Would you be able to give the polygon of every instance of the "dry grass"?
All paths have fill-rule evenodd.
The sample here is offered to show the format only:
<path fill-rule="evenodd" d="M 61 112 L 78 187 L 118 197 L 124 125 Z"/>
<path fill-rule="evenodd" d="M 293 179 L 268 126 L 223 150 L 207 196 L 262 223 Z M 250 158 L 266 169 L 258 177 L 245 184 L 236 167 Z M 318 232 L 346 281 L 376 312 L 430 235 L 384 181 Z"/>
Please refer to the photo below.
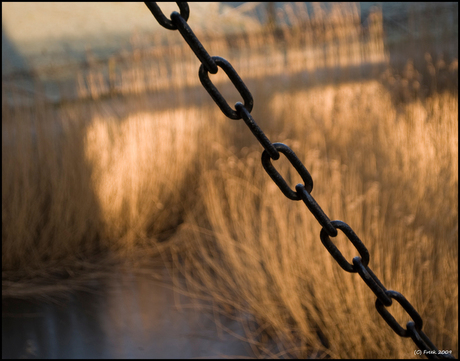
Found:
<path fill-rule="evenodd" d="M 84 127 L 69 114 L 58 117 L 47 107 L 42 104 L 31 110 L 26 108 L 8 111 L 4 107 L 2 117 L 2 257 L 3 270 L 20 270 L 26 273 L 30 270 L 41 266 L 45 262 L 50 264 L 64 262 L 69 258 L 79 259 L 83 254 L 96 254 L 99 248 L 98 235 L 99 211 L 89 177 L 91 173 L 87 163 L 82 161 L 84 147 L 83 143 Z"/>
<path fill-rule="evenodd" d="M 320 227 L 303 203 L 287 200 L 265 173 L 260 163 L 261 148 L 243 122 L 226 120 L 219 110 L 201 99 L 206 93 L 179 89 L 173 101 L 159 93 L 152 97 L 167 99 L 156 104 L 143 97 L 100 99 L 111 88 L 127 94 L 162 89 L 165 79 L 157 74 L 168 67 L 161 62 L 156 69 L 134 69 L 105 86 L 103 73 L 94 69 L 85 80 L 84 95 L 94 100 L 52 107 L 38 100 L 30 107 L 2 107 L 2 268 L 3 294 L 23 296 L 38 278 L 58 285 L 58 278 L 103 271 L 115 262 L 161 256 L 173 274 L 185 278 L 180 290 L 212 302 L 217 313 L 248 315 L 248 334 L 255 352 L 261 357 L 412 358 L 415 346 L 410 339 L 401 339 L 385 323 L 374 308 L 375 297 L 357 275 L 344 272 L 323 247 L 319 238 Z M 271 81 L 253 81 L 254 117 L 273 142 L 283 142 L 293 149 L 311 173 L 314 183 L 312 194 L 329 217 L 347 222 L 370 250 L 370 266 L 386 287 L 403 293 L 424 318 L 424 329 L 438 348 L 458 353 L 458 99 L 448 92 L 421 99 L 415 91 L 405 98 L 400 93 L 415 90 L 387 75 L 388 89 L 376 80 L 301 88 L 297 72 L 301 67 L 282 77 L 282 91 Z M 275 70 L 259 64 L 262 54 L 245 53 L 244 46 L 237 53 L 247 60 L 246 69 L 260 68 L 261 79 Z M 344 48 L 332 49 L 330 67 L 339 66 L 344 58 L 358 61 L 352 50 L 358 40 L 355 34 L 344 56 L 338 55 Z M 283 156 L 274 164 L 292 187 L 301 180 Z M 178 88 L 196 81 L 196 58 L 193 70 L 185 63 L 171 65 L 173 73 L 186 73 Z M 340 232 L 334 241 L 349 261 L 358 253 Z M 390 309 L 403 326 L 408 318 L 398 305 Z M 286 61 L 299 64 L 298 48 L 286 53 Z M 184 105 L 182 98 L 196 99 L 205 105 Z M 370 57 L 384 54 L 382 49 L 367 48 Z M 214 78 L 227 98 L 226 84 Z M 415 74 L 407 80 L 412 87 L 418 81 Z M 222 48 L 231 54 L 232 46 L 221 44 Z M 173 57 L 182 52 L 170 48 Z M 315 64 L 311 72 L 326 65 Z"/>
<path fill-rule="evenodd" d="M 2 192 L 3 272 L 16 271 L 32 277 L 35 269 L 51 268 L 70 262 L 86 261 L 88 257 L 99 257 L 110 249 L 123 257 L 136 253 L 136 246 L 153 248 L 152 252 L 158 252 L 158 243 L 167 239 L 182 220 L 183 209 L 188 209 L 197 196 L 188 188 L 199 169 L 197 151 L 204 136 L 214 137 L 212 127 L 203 128 L 204 121 L 217 114 L 217 110 L 210 112 L 208 108 L 183 108 L 175 112 L 133 112 L 120 116 L 102 104 L 69 106 L 57 110 L 40 102 L 33 108 L 5 109 L 2 124 Z"/>
<path fill-rule="evenodd" d="M 415 102 L 397 111 L 392 104 L 390 94 L 376 82 L 325 87 L 291 94 L 280 93 L 264 104 L 271 104 L 272 118 L 256 117 L 272 135 L 271 141 L 281 141 L 291 146 L 309 170 L 315 183 L 312 195 L 331 218 L 343 220 L 351 226 L 368 248 L 371 256 L 370 266 L 387 288 L 399 291 L 415 306 L 425 320 L 425 330 L 440 349 L 449 349 L 457 353 L 458 247 L 457 195 L 458 191 L 458 104 L 456 98 L 448 94 L 439 95 L 423 104 Z M 259 340 L 261 356 L 280 356 L 285 352 L 294 357 L 304 358 L 318 353 L 336 358 L 414 358 L 412 341 L 398 337 L 380 317 L 374 307 L 375 296 L 357 276 L 343 272 L 319 241 L 320 227 L 304 205 L 286 199 L 265 173 L 260 163 L 260 147 L 246 147 L 240 152 L 222 151 L 218 165 L 202 176 L 203 213 L 191 213 L 178 238 L 193 239 L 194 244 L 184 256 L 180 267 L 188 281 L 189 290 L 211 294 L 214 301 L 226 307 L 251 313 L 263 329 L 278 342 L 278 353 Z M 277 169 L 291 181 L 292 186 L 301 181 L 287 162 L 278 161 Z M 358 253 L 340 234 L 335 242 L 349 261 Z M 393 306 L 391 311 L 403 326 L 409 320 L 400 306 Z M 241 130 L 232 123 L 227 131 L 236 133 Z"/>
<path fill-rule="evenodd" d="M 206 49 L 212 49 L 212 55 L 216 54 L 227 59 L 232 59 L 231 63 L 243 79 L 262 79 L 266 77 L 283 75 L 288 68 L 290 73 L 308 72 L 312 81 L 333 73 L 329 70 L 341 68 L 340 77 L 349 78 L 352 72 L 360 73 L 359 67 L 363 65 L 382 65 L 388 63 L 388 55 L 384 50 L 383 23 L 381 12 L 370 13 L 366 30 L 362 29 L 359 13 L 355 3 L 333 4 L 327 12 L 319 5 L 315 5 L 315 12 L 309 16 L 304 3 L 297 3 L 294 10 L 290 4 L 286 4 L 283 10 L 278 9 L 278 28 L 267 29 L 260 26 L 251 31 L 251 36 L 240 32 L 224 35 L 211 28 L 205 29 L 193 28 L 197 35 L 206 45 Z M 133 51 L 112 56 L 108 61 L 97 60 L 93 57 L 88 57 L 89 68 L 78 71 L 77 96 L 81 98 L 99 99 L 110 94 L 138 94 L 182 87 L 201 86 L 196 73 L 197 65 L 195 56 L 187 44 L 172 33 L 165 32 L 164 36 L 168 36 L 169 45 L 158 46 L 158 41 L 149 42 L 148 36 L 133 39 Z M 224 82 L 226 77 L 212 80 L 217 84 Z"/>
<path fill-rule="evenodd" d="M 139 113 L 131 115 L 121 121 L 108 118 L 95 117 L 87 130 L 85 140 L 85 156 L 93 168 L 92 182 L 101 210 L 104 226 L 104 238 L 117 247 L 133 249 L 136 244 L 146 240 L 149 234 L 157 235 L 162 231 L 175 227 L 179 221 L 184 194 L 188 191 L 177 187 L 186 184 L 186 180 L 195 166 L 197 149 L 199 145 L 197 135 L 201 129 L 203 121 L 198 115 L 198 109 L 180 109 L 173 113 L 169 111 L 154 113 Z"/>

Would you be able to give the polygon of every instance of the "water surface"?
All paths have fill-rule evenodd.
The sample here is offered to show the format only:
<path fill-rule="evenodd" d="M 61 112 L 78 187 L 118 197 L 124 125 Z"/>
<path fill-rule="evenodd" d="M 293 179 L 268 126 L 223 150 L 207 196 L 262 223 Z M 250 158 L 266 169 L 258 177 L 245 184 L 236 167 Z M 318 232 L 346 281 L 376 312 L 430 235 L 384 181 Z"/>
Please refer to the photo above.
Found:
<path fill-rule="evenodd" d="M 192 307 L 193 301 L 175 292 L 170 288 L 148 276 L 124 272 L 108 280 L 100 281 L 93 285 L 94 290 L 90 292 L 79 291 L 53 302 L 11 299 L 2 299 L 2 358 L 210 358 L 221 358 L 235 356 L 252 356 L 249 345 L 216 326 L 215 319 L 211 312 Z M 223 325 L 232 332 L 244 336 L 242 325 L 226 318 Z"/>

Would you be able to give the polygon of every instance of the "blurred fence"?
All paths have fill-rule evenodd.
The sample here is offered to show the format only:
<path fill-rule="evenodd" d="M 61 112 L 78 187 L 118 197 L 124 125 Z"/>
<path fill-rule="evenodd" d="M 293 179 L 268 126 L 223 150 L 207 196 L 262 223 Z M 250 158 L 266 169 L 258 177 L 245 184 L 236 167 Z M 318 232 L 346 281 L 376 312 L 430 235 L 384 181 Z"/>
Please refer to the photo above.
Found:
<path fill-rule="evenodd" d="M 341 80 L 362 75 L 363 69 L 380 69 L 388 63 L 388 56 L 385 52 L 381 10 L 372 11 L 363 27 L 357 3 L 335 4 L 327 9 L 318 3 L 313 5 L 313 11 L 308 11 L 304 3 L 287 4 L 275 12 L 276 21 L 254 30 L 229 34 L 216 34 L 209 30 L 200 30 L 198 35 L 209 52 L 230 59 L 241 77 L 246 80 L 297 74 L 303 74 L 306 81 L 323 82 L 332 76 Z M 41 81 L 42 91 L 51 100 L 56 102 L 72 99 L 95 99 L 116 94 L 136 94 L 199 86 L 197 58 L 185 43 L 160 42 L 154 37 L 133 37 L 132 49 L 123 51 L 106 59 L 96 59 L 88 49 L 85 62 L 65 65 L 56 60 L 53 66 L 37 68 L 26 74 L 13 74 L 2 78 L 2 91 L 15 94 L 7 97 L 9 101 L 28 98 L 36 89 L 31 90 L 30 79 Z M 22 77 L 27 84 L 22 85 L 17 81 Z"/>
<path fill-rule="evenodd" d="M 323 72 L 323 79 L 334 70 L 341 70 L 344 78 L 350 75 L 349 69 L 361 69 L 362 65 L 386 65 L 387 59 L 384 49 L 381 12 L 370 13 L 367 29 L 362 27 L 357 9 L 352 7 L 337 6 L 328 14 L 316 10 L 315 17 L 309 18 L 307 12 L 298 12 L 294 17 L 294 11 L 285 5 L 286 12 L 291 16 L 292 27 L 283 22 L 278 27 L 261 29 L 252 33 L 240 33 L 214 36 L 210 33 L 203 32 L 199 34 L 209 52 L 232 60 L 235 68 L 243 79 L 254 79 L 306 72 L 312 74 L 316 80 L 319 73 Z M 142 93 L 146 91 L 157 91 L 173 88 L 192 87 L 200 84 L 197 76 L 198 62 L 186 43 L 176 45 L 166 45 L 134 50 L 121 56 L 113 57 L 102 63 L 92 63 L 78 74 L 78 96 L 97 98 L 109 93 Z"/>

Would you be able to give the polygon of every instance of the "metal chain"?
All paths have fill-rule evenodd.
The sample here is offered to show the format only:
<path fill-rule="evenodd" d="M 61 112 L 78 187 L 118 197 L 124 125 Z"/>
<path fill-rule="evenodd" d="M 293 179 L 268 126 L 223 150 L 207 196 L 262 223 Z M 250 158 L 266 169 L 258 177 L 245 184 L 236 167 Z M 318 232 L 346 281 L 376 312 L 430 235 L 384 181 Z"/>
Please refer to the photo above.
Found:
<path fill-rule="evenodd" d="M 218 56 L 210 56 L 187 23 L 189 12 L 188 4 L 184 2 L 177 2 L 181 13 L 172 12 L 169 21 L 155 2 L 145 3 L 159 23 L 164 27 L 171 30 L 178 30 L 200 61 L 199 77 L 203 86 L 225 115 L 232 119 L 243 119 L 246 124 L 263 147 L 262 160 L 263 167 L 285 196 L 292 200 L 303 201 L 322 227 L 320 234 L 321 241 L 330 254 L 345 271 L 352 273 L 358 273 L 377 298 L 375 304 L 377 311 L 392 329 L 400 336 L 405 338 L 410 337 L 419 348 L 421 354 L 433 359 L 444 358 L 454 358 L 452 355 L 440 352 L 422 330 L 423 322 L 421 317 L 412 305 L 401 293 L 386 289 L 368 265 L 370 257 L 366 247 L 348 224 L 337 220 L 331 221 L 310 194 L 313 188 L 313 181 L 310 174 L 293 150 L 283 143 L 272 143 L 254 120 L 250 113 L 253 107 L 253 99 L 250 92 L 236 71 L 228 61 Z M 222 68 L 243 98 L 244 104 L 237 102 L 233 110 L 227 102 L 211 81 L 207 73 L 216 74 L 219 66 Z M 303 179 L 304 184 L 297 184 L 295 192 L 291 189 L 270 161 L 279 159 L 281 151 Z M 338 235 L 337 228 L 343 232 L 358 251 L 361 257 L 353 257 L 353 264 L 349 263 L 330 239 Z M 399 324 L 387 309 L 393 304 L 392 299 L 396 300 L 413 320 L 408 322 L 405 329 Z"/>

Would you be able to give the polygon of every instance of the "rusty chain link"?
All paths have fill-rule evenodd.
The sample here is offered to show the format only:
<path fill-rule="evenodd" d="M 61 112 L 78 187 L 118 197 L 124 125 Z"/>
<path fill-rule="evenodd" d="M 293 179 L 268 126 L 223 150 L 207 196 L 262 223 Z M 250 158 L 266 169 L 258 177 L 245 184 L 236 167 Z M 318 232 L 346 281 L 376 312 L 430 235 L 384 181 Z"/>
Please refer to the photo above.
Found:
<path fill-rule="evenodd" d="M 349 225 L 342 221 L 330 220 L 311 195 L 313 187 L 313 181 L 310 174 L 298 157 L 287 145 L 280 143 L 271 143 L 265 134 L 253 119 L 250 113 L 253 107 L 253 99 L 250 92 L 236 71 L 228 61 L 218 56 L 210 56 L 187 23 L 189 15 L 189 8 L 187 2 L 177 2 L 180 12 L 173 11 L 168 20 L 155 2 L 145 2 L 147 6 L 159 23 L 164 27 L 171 30 L 178 30 L 200 61 L 199 77 L 203 86 L 225 115 L 232 119 L 243 119 L 253 134 L 264 148 L 261 159 L 265 170 L 287 198 L 298 201 L 303 200 L 306 205 L 322 227 L 320 234 L 321 241 L 330 254 L 345 271 L 352 273 L 358 273 L 363 280 L 377 297 L 375 304 L 377 311 L 392 329 L 400 336 L 405 338 L 410 337 L 419 348 L 421 353 L 432 359 L 445 358 L 455 358 L 447 353 L 441 354 L 428 337 L 422 330 L 423 322 L 421 317 L 412 305 L 401 293 L 386 289 L 368 265 L 370 257 L 368 250 Z M 218 70 L 218 66 L 222 68 L 244 100 L 244 105 L 240 102 L 235 103 L 235 110 L 231 108 L 209 78 L 208 73 L 215 74 Z M 297 184 L 295 192 L 291 189 L 270 161 L 280 159 L 280 152 L 283 153 L 301 177 L 305 184 Z M 337 229 L 341 230 L 355 247 L 361 257 L 353 257 L 353 264 L 349 263 L 330 239 L 338 235 Z M 413 320 L 408 322 L 405 329 L 399 324 L 387 309 L 393 304 L 392 299 L 396 300 Z"/>

